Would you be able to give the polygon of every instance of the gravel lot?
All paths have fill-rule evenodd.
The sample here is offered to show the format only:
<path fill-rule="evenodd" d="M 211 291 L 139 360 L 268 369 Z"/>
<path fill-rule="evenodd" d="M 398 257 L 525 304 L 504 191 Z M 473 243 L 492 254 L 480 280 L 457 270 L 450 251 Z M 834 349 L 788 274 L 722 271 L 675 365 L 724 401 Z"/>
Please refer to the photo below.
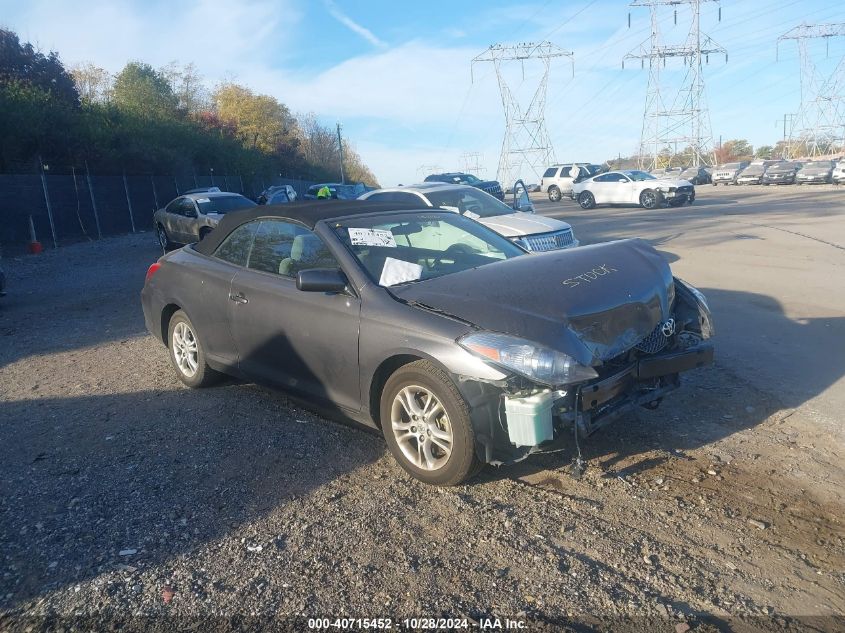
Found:
<path fill-rule="evenodd" d="M 792 400 L 781 401 L 777 384 L 765 390 L 752 372 L 720 359 L 715 366 L 691 373 L 682 388 L 657 411 L 643 411 L 586 442 L 587 474 L 577 482 L 566 473 L 572 453 L 544 456 L 510 468 L 487 469 L 470 485 L 452 489 L 432 489 L 409 478 L 394 463 L 379 435 L 336 421 L 330 421 L 279 394 L 251 385 L 232 383 L 199 392 L 181 387 L 168 363 L 165 348 L 145 333 L 138 295 L 146 268 L 158 255 L 150 233 L 75 245 L 39 256 L 5 261 L 10 291 L 0 307 L 0 632 L 65 628 L 76 618 L 97 629 L 121 621 L 138 629 L 287 627 L 304 630 L 309 617 L 391 617 L 396 628 L 407 617 L 466 617 L 471 629 L 488 616 L 524 620 L 528 629 L 685 631 L 750 630 L 843 630 L 845 609 L 845 532 L 843 528 L 843 437 Z"/>

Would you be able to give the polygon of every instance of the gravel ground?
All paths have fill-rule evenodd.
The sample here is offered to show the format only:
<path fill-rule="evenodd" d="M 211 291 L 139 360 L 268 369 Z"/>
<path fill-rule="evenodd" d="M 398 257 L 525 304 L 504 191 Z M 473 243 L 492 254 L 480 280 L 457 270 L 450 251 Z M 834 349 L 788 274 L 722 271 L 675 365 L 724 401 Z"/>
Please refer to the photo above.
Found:
<path fill-rule="evenodd" d="M 71 246 L 42 256 L 6 260 L 10 291 L 0 306 L 0 631 L 56 629 L 81 621 L 90 629 L 123 624 L 145 629 L 307 627 L 307 617 L 393 618 L 394 628 L 409 617 L 459 617 L 474 629 L 490 617 L 518 619 L 533 629 L 677 631 L 754 630 L 844 630 L 845 548 L 843 525 L 843 446 L 799 410 L 783 408 L 772 394 L 759 391 L 725 365 L 695 371 L 658 411 L 642 411 L 585 442 L 588 471 L 578 482 L 566 474 L 571 452 L 539 457 L 511 468 L 487 469 L 471 484 L 453 489 L 433 489 L 408 478 L 393 461 L 379 435 L 322 417 L 272 391 L 233 382 L 201 392 L 182 388 L 169 365 L 165 348 L 145 333 L 138 295 L 146 268 L 157 256 L 151 233 Z"/>

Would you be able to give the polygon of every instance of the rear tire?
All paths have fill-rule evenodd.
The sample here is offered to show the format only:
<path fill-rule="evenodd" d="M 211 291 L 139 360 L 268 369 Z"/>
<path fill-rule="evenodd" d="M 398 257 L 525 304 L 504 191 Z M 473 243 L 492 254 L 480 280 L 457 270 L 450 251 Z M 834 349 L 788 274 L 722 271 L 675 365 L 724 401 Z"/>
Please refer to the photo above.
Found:
<path fill-rule="evenodd" d="M 590 191 L 584 191 L 579 194 L 578 198 L 578 202 L 581 207 L 586 210 L 592 209 L 596 206 L 596 202 L 594 196 Z"/>
<path fill-rule="evenodd" d="M 476 455 L 475 438 L 468 405 L 449 376 L 429 361 L 421 360 L 400 367 L 387 381 L 381 394 L 380 417 L 383 434 L 391 452 L 401 467 L 418 480 L 434 486 L 452 486 L 460 484 L 478 472 L 483 465 Z"/>
<path fill-rule="evenodd" d="M 200 229 L 199 234 L 199 241 L 202 241 L 212 230 L 212 229 L 208 227 L 204 227 Z"/>
<path fill-rule="evenodd" d="M 170 239 L 166 231 L 166 230 L 162 224 L 157 224 L 156 228 L 156 232 L 159 244 L 164 252 L 166 252 L 175 248 L 175 244 Z"/>
<path fill-rule="evenodd" d="M 646 209 L 654 209 L 660 206 L 662 202 L 662 197 L 658 191 L 647 189 L 641 192 L 639 200 L 642 207 Z"/>
<path fill-rule="evenodd" d="M 557 202 L 561 200 L 562 196 L 561 190 L 556 186 L 550 186 L 548 190 L 548 197 L 550 201 Z"/>
<path fill-rule="evenodd" d="M 172 315 L 168 327 L 168 346 L 170 359 L 180 380 L 190 388 L 200 388 L 210 386 L 219 380 L 220 374 L 207 365 L 204 348 L 196 335 L 196 330 L 184 311 L 179 310 Z"/>

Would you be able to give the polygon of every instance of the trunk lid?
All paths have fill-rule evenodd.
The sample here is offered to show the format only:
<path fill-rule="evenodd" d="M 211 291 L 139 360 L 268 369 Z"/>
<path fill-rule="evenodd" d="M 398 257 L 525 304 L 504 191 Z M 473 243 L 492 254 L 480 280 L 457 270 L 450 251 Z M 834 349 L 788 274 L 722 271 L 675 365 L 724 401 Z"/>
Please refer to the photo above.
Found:
<path fill-rule="evenodd" d="M 652 332 L 658 324 L 669 318 L 674 287 L 671 272 L 664 258 L 643 240 L 633 239 L 524 256 L 416 283 L 390 287 L 389 291 L 400 300 L 451 315 L 483 329 L 515 335 L 567 353 L 584 365 L 598 365 L 627 351 Z"/>

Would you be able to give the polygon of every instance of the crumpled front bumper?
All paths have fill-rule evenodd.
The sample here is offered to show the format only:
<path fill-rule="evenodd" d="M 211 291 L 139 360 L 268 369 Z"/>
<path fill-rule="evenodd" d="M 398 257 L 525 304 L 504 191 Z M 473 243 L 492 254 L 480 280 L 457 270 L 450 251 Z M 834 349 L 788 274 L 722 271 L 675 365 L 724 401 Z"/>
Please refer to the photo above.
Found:
<path fill-rule="evenodd" d="M 666 376 L 672 376 L 696 368 L 712 364 L 714 357 L 714 350 L 712 344 L 702 343 L 694 347 L 679 351 L 674 351 L 639 359 L 622 370 L 604 379 L 581 388 L 578 410 L 582 412 L 601 410 L 604 405 L 624 394 L 636 391 L 638 385 L 645 381 Z"/>

